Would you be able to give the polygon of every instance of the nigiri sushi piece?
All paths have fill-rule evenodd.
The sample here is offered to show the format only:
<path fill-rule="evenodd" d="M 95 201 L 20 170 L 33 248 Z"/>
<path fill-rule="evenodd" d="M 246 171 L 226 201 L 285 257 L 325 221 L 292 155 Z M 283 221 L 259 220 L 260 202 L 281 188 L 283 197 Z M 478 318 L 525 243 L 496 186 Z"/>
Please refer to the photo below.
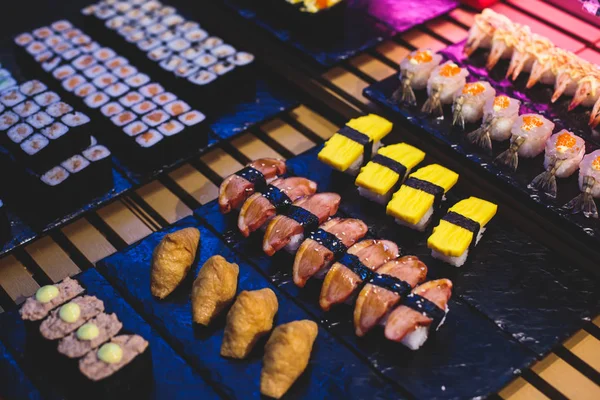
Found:
<path fill-rule="evenodd" d="M 319 160 L 324 163 L 339 171 L 344 172 L 352 176 L 356 176 L 363 165 L 375 154 L 381 145 L 380 141 L 391 132 L 393 125 L 391 122 L 375 114 L 370 114 L 358 118 L 352 119 L 326 142 L 323 148 L 318 155 Z"/>
<path fill-rule="evenodd" d="M 509 66 L 506 73 L 506 78 L 510 77 L 514 82 L 522 72 L 530 72 L 536 59 L 536 55 L 545 53 L 554 47 L 553 43 L 548 39 L 540 35 L 534 34 L 530 36 L 523 36 L 521 41 L 516 42 Z"/>
<path fill-rule="evenodd" d="M 556 177 L 561 178 L 565 178 L 571 176 L 578 168 L 585 154 L 585 141 L 581 138 L 564 129 L 553 135 L 546 141 L 545 150 L 544 168 L 547 170 L 535 177 L 529 185 L 529 188 L 542 191 L 550 197 L 556 197 L 557 192 Z"/>
<path fill-rule="evenodd" d="M 443 116 L 442 104 L 452 104 L 455 94 L 463 88 L 466 82 L 466 78 L 469 74 L 468 70 L 460 67 L 452 61 L 448 61 L 433 70 L 427 83 L 427 92 L 429 97 L 422 107 L 422 112 L 432 115 L 437 118 Z"/>
<path fill-rule="evenodd" d="M 509 149 L 499 155 L 494 161 L 494 163 L 505 166 L 512 171 L 516 171 L 518 164 L 518 157 L 533 158 L 540 154 L 544 149 L 545 143 L 551 135 L 555 125 L 553 122 L 538 114 L 524 114 L 519 116 L 511 129 L 511 143 Z"/>
<path fill-rule="evenodd" d="M 255 193 L 246 200 L 242 206 L 238 218 L 238 228 L 243 235 L 247 237 L 253 232 L 261 228 L 277 214 L 282 212 L 295 201 L 302 197 L 314 194 L 317 189 L 317 184 L 309 179 L 298 177 L 292 177 L 288 178 L 280 178 L 273 180 L 264 193 Z"/>
<path fill-rule="evenodd" d="M 521 101 L 504 95 L 499 95 L 486 101 L 483 108 L 483 122 L 480 128 L 467 134 L 467 139 L 473 144 L 480 147 L 491 154 L 492 150 L 492 140 L 497 141 L 501 141 L 508 140 L 511 135 L 511 129 L 518 117 Z"/>
<path fill-rule="evenodd" d="M 262 158 L 254 161 L 250 163 L 243 169 L 227 177 L 220 185 L 218 201 L 221 213 L 228 213 L 233 209 L 237 209 L 242 206 L 243 202 L 256 191 L 261 191 L 265 189 L 268 183 L 280 175 L 286 173 L 286 168 L 285 161 L 271 158 Z"/>
<path fill-rule="evenodd" d="M 586 76 L 591 67 L 588 62 L 583 60 L 572 53 L 569 62 L 558 69 L 554 86 L 555 90 L 551 98 L 551 102 L 554 103 L 563 95 L 572 96 L 576 93 L 580 80 Z"/>
<path fill-rule="evenodd" d="M 452 107 L 453 111 L 453 125 L 460 125 L 463 130 L 466 123 L 474 123 L 482 119 L 484 106 L 487 100 L 495 97 L 496 91 L 488 82 L 478 81 L 479 82 L 466 83 L 462 89 L 456 93 Z"/>
<path fill-rule="evenodd" d="M 443 323 L 449 310 L 447 305 L 452 295 L 452 282 L 446 278 L 427 282 L 415 288 L 412 293 L 403 300 L 402 304 L 391 312 L 385 324 L 385 337 L 390 340 L 400 343 L 412 350 L 417 350 L 426 342 L 431 327 L 437 331 Z"/>
<path fill-rule="evenodd" d="M 432 235 L 428 238 L 427 245 L 432 251 L 432 256 L 456 267 L 462 266 L 466 261 L 469 251 L 477 245 L 483 234 L 489 221 L 494 217 L 497 211 L 497 205 L 493 203 L 474 197 L 470 197 L 460 201 L 451 207 L 446 215 L 440 221 L 439 225 L 434 228 Z"/>
<path fill-rule="evenodd" d="M 517 44 L 527 39 L 531 36 L 531 32 L 529 26 L 513 23 L 512 25 L 498 28 L 494 33 L 491 49 L 487 59 L 486 68 L 489 70 L 493 69 L 500 59 L 510 59 Z"/>
<path fill-rule="evenodd" d="M 374 276 L 373 271 L 385 263 L 399 256 L 399 247 L 394 243 L 387 240 L 372 240 L 364 240 L 350 247 L 345 255 L 331 267 L 325 278 L 320 295 L 319 304 L 323 310 L 328 311 L 332 305 L 343 303 L 351 299 L 363 282 L 367 282 Z"/>
<path fill-rule="evenodd" d="M 529 89 L 539 82 L 546 85 L 554 85 L 559 70 L 565 66 L 573 56 L 573 54 L 565 50 L 558 47 L 553 47 L 545 52 L 534 54 L 535 59 L 526 86 Z"/>
<path fill-rule="evenodd" d="M 442 60 L 442 56 L 428 49 L 416 50 L 410 53 L 400 64 L 400 78 L 401 84 L 397 91 L 393 94 L 393 99 L 399 103 L 411 105 L 416 105 L 416 98 L 413 90 L 422 90 L 426 88 L 428 80 L 433 69 L 439 65 Z"/>
<path fill-rule="evenodd" d="M 598 213 L 594 198 L 600 198 L 600 150 L 597 150 L 584 156 L 579 166 L 579 177 L 578 181 L 580 190 L 582 193 L 573 199 L 564 206 L 565 209 L 570 210 L 572 214 L 583 213 L 586 218 L 598 218 Z"/>
<path fill-rule="evenodd" d="M 425 156 L 424 152 L 417 148 L 405 143 L 400 143 L 382 147 L 369 163 L 364 167 L 361 170 L 355 181 L 360 195 L 370 200 L 383 205 L 388 203 L 394 191 L 403 183 L 406 178 L 418 164 L 422 162 Z"/>
<path fill-rule="evenodd" d="M 273 326 L 273 321 L 278 309 L 278 301 L 274 291 L 268 288 L 251 291 L 242 291 L 238 296 L 228 313 L 220 352 L 221 356 L 238 359 L 243 359 L 247 357 L 252 350 L 259 339 L 270 332 Z"/>
<path fill-rule="evenodd" d="M 584 107 L 592 107 L 600 99 L 600 70 L 598 71 L 590 72 L 588 75 L 579 80 L 578 85 L 572 100 L 568 107 L 568 111 L 571 111 L 580 105 Z"/>
<path fill-rule="evenodd" d="M 220 313 L 232 303 L 235 297 L 237 289 L 239 272 L 239 266 L 234 263 L 229 263 L 223 256 L 217 255 L 211 257 L 204 263 L 197 276 L 193 284 L 191 296 L 193 322 L 207 327 Z"/>
<path fill-rule="evenodd" d="M 427 267 L 417 256 L 405 256 L 389 261 L 377 269 L 377 277 L 366 284 L 357 297 L 354 312 L 354 323 L 356 336 L 362 337 L 383 320 L 390 311 L 400 302 L 402 297 L 408 295 L 415 286 L 425 281 L 427 273 Z"/>
<path fill-rule="evenodd" d="M 475 52 L 478 48 L 490 48 L 492 45 L 492 40 L 495 30 L 501 27 L 508 27 L 512 25 L 512 22 L 504 15 L 497 13 L 487 7 L 479 14 L 475 15 L 474 20 L 475 23 L 471 26 L 466 43 L 464 47 L 464 52 L 468 57 Z"/>
<path fill-rule="evenodd" d="M 318 225 L 322 224 L 326 220 L 337 212 L 341 199 L 340 195 L 333 193 L 319 193 L 299 199 L 293 205 L 289 207 L 285 214 L 275 216 L 267 226 L 263 241 L 263 249 L 266 254 L 270 256 L 285 247 L 288 252 L 293 253 L 297 250 L 306 235 L 318 229 Z"/>
<path fill-rule="evenodd" d="M 332 263 L 336 261 L 347 251 L 348 247 L 352 246 L 366 235 L 368 229 L 366 225 L 363 221 L 356 219 L 351 219 L 333 218 L 321 225 L 318 230 L 312 233 L 302 242 L 295 257 L 293 268 L 293 279 L 295 284 L 300 287 L 304 287 L 308 279 L 314 276 L 319 277 L 324 277 Z"/>
<path fill-rule="evenodd" d="M 457 183 L 459 175 L 452 171 L 437 164 L 432 164 L 421 168 L 409 176 L 407 180 L 393 196 L 386 208 L 386 213 L 394 217 L 397 223 L 419 231 L 424 231 L 430 222 L 434 212 L 445 198 L 445 193 L 448 191 Z"/>
<path fill-rule="evenodd" d="M 267 342 L 263 359 L 263 366 L 260 379 L 260 391 L 263 395 L 277 399 L 282 397 L 304 371 L 308 365 L 312 348 L 318 334 L 318 327 L 316 323 L 310 320 L 302 320 L 288 323 L 276 327 Z"/>

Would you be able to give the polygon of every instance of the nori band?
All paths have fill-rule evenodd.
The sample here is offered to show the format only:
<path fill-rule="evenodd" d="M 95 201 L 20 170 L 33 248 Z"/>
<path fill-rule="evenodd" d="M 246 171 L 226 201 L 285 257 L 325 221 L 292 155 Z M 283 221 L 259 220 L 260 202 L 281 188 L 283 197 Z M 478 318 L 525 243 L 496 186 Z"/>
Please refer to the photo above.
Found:
<path fill-rule="evenodd" d="M 275 207 L 277 214 L 282 214 L 286 209 L 292 205 L 292 201 L 283 191 L 276 187 L 272 185 L 268 185 L 263 195 L 271 204 Z"/>
<path fill-rule="evenodd" d="M 432 325 L 437 329 L 439 326 L 445 315 L 445 311 L 440 308 L 434 303 L 423 297 L 415 293 L 411 293 L 404 298 L 401 304 L 410 308 L 424 315 L 433 320 Z"/>
<path fill-rule="evenodd" d="M 472 232 L 473 234 L 473 238 L 469 246 L 469 250 L 475 247 L 481 226 L 478 222 L 471 219 L 460 214 L 450 211 L 441 219 L 450 223 L 461 227 Z"/>
<path fill-rule="evenodd" d="M 266 180 L 264 176 L 261 172 L 254 168 L 248 166 L 236 172 L 235 174 L 245 179 L 254 185 L 254 190 L 261 193 L 265 191 L 267 186 Z"/>
<path fill-rule="evenodd" d="M 360 144 L 364 147 L 363 158 L 363 164 L 371 160 L 372 150 L 371 140 L 369 136 L 358 131 L 346 125 L 340 129 L 338 133 Z"/>
<path fill-rule="evenodd" d="M 376 273 L 373 277 L 368 283 L 385 289 L 395 293 L 403 297 L 409 294 L 412 290 L 412 286 L 405 281 L 393 276 L 385 274 L 378 274 Z"/>
<path fill-rule="evenodd" d="M 314 240 L 331 251 L 334 255 L 334 260 L 340 259 L 348 249 L 335 235 L 331 233 L 319 228 L 308 236 L 308 238 Z"/>
<path fill-rule="evenodd" d="M 411 187 L 415 189 L 423 191 L 430 194 L 434 196 L 434 202 L 433 207 L 436 208 L 440 203 L 445 192 L 443 188 L 430 182 L 416 178 L 410 177 L 405 181 L 404 185 Z"/>
<path fill-rule="evenodd" d="M 353 272 L 361 278 L 363 284 L 370 280 L 374 277 L 375 273 L 361 262 L 359 258 L 355 255 L 350 254 L 346 253 L 338 262 L 344 265 Z"/>
<path fill-rule="evenodd" d="M 288 208 L 285 214 L 288 217 L 294 220 L 303 226 L 305 236 L 308 236 L 312 232 L 317 230 L 319 225 L 318 217 L 313 214 L 305 209 L 291 204 Z"/>
<path fill-rule="evenodd" d="M 400 182 L 406 173 L 407 169 L 403 164 L 390 158 L 380 154 L 376 154 L 371 161 L 386 167 L 399 174 L 400 176 Z"/>

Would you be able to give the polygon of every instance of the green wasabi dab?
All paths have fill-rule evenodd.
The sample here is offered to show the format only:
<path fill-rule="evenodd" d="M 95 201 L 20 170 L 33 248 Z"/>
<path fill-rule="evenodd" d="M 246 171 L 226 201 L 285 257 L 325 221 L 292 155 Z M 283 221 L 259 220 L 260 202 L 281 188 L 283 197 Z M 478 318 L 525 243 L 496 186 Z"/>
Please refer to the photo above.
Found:
<path fill-rule="evenodd" d="M 40 288 L 36 291 L 36 300 L 40 302 L 41 303 L 48 303 L 59 295 L 59 291 L 58 288 L 54 285 L 47 285 Z"/>
<path fill-rule="evenodd" d="M 121 361 L 123 353 L 121 347 L 114 343 L 106 343 L 99 349 L 98 354 L 98 358 L 102 361 L 106 363 L 111 364 L 117 363 Z"/>
<path fill-rule="evenodd" d="M 74 323 L 79 319 L 81 311 L 79 305 L 75 303 L 71 302 L 66 304 L 61 307 L 59 313 L 59 317 L 64 321 L 68 323 Z"/>
<path fill-rule="evenodd" d="M 77 334 L 78 339 L 83 340 L 92 340 L 99 336 L 99 330 L 97 326 L 95 324 L 91 323 L 87 323 L 83 325 L 77 330 L 76 336 Z"/>

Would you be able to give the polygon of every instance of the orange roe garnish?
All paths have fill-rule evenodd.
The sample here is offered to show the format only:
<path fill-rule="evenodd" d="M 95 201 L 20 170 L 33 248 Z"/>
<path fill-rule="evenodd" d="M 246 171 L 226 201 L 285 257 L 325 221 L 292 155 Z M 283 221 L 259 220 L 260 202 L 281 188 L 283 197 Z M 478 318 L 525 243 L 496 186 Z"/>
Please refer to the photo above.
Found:
<path fill-rule="evenodd" d="M 453 63 L 449 63 L 442 66 L 438 74 L 444 77 L 452 77 L 460 73 L 461 69 L 460 67 Z"/>
<path fill-rule="evenodd" d="M 432 61 L 432 56 L 430 51 L 428 50 L 424 50 L 422 51 L 418 51 L 414 54 L 415 55 L 411 54 L 408 56 L 408 60 L 413 64 L 419 64 L 426 63 Z"/>
<path fill-rule="evenodd" d="M 535 128 L 539 127 L 543 125 L 543 122 L 539 117 L 535 116 L 526 116 L 524 117 L 523 118 L 523 122 L 521 128 L 521 129 L 525 131 L 530 131 Z"/>
<path fill-rule="evenodd" d="M 557 139 L 556 144 L 556 150 L 561 153 L 566 151 L 576 145 L 576 139 L 570 134 L 565 132 L 560 135 Z"/>
<path fill-rule="evenodd" d="M 484 92 L 485 90 L 485 86 L 479 82 L 474 82 L 476 83 L 467 83 L 463 88 L 462 94 L 466 94 L 473 95 L 477 95 Z"/>
<path fill-rule="evenodd" d="M 595 157 L 597 158 L 592 162 L 592 168 L 596 170 L 600 170 L 600 156 L 599 157 Z"/>

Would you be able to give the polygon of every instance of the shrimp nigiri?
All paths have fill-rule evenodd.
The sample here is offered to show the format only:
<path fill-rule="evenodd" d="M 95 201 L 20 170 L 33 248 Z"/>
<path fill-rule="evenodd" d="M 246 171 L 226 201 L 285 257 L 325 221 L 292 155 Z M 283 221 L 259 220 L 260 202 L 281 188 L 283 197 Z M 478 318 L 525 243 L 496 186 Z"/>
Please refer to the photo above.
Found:
<path fill-rule="evenodd" d="M 529 188 L 543 191 L 549 196 L 556 197 L 557 190 L 556 177 L 565 178 L 573 174 L 579 167 L 579 165 L 585 153 L 585 140 L 564 129 L 553 135 L 546 141 L 544 165 L 546 171 L 535 177 L 529 185 Z"/>
<path fill-rule="evenodd" d="M 422 109 L 423 113 L 432 114 L 436 117 L 443 117 L 443 113 L 442 104 L 452 104 L 455 93 L 459 91 L 466 84 L 466 77 L 470 74 L 467 70 L 460 67 L 450 60 L 434 69 L 427 83 L 428 100 L 423 105 Z"/>
<path fill-rule="evenodd" d="M 393 95 L 393 99 L 398 102 L 411 105 L 416 105 L 416 98 L 413 90 L 421 90 L 427 88 L 427 82 L 434 68 L 438 66 L 442 60 L 442 56 L 429 49 L 423 50 L 416 50 L 410 53 L 400 64 L 400 76 L 401 84 L 399 88 Z"/>
<path fill-rule="evenodd" d="M 494 97 L 496 92 L 494 88 L 487 82 L 480 81 L 478 82 L 468 83 L 463 87 L 462 91 L 457 92 L 453 104 L 453 125 L 459 124 L 464 129 L 466 123 L 473 123 L 481 119 L 483 115 L 483 107 L 487 100 Z"/>
<path fill-rule="evenodd" d="M 511 135 L 511 129 L 518 116 L 520 105 L 520 101 L 504 95 L 500 95 L 493 98 L 488 99 L 483 108 L 483 122 L 481 127 L 467 135 L 467 139 L 472 143 L 491 153 L 492 149 L 492 140 L 497 141 L 503 141 L 509 139 Z"/>
<path fill-rule="evenodd" d="M 574 214 L 582 212 L 587 217 L 598 218 L 598 213 L 594 198 L 600 198 L 600 149 L 584 156 L 579 166 L 579 187 L 582 193 L 566 204 L 563 208 L 570 210 Z"/>

